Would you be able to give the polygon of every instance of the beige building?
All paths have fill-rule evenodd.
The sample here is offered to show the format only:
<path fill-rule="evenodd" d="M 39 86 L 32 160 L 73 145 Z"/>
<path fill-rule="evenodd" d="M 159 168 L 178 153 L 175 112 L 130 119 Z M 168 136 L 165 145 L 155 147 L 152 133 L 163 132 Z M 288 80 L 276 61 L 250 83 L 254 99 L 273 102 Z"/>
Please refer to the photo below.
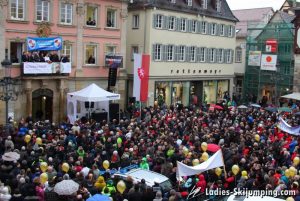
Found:
<path fill-rule="evenodd" d="M 233 93 L 234 68 L 233 61 L 235 45 L 235 24 L 237 20 L 233 15 L 226 2 L 218 0 L 212 1 L 203 0 L 201 1 L 191 0 L 187 1 L 183 0 L 160 0 L 153 3 L 147 3 L 147 1 L 140 1 L 129 4 L 128 14 L 127 39 L 127 50 L 128 54 L 126 64 L 129 76 L 133 74 L 133 53 L 142 53 L 151 55 L 150 70 L 149 78 L 148 105 L 156 104 L 154 103 L 171 105 L 182 104 L 186 106 L 192 103 L 203 101 L 209 103 L 214 103 Z M 132 96 L 133 81 L 130 79 L 128 83 L 129 97 Z"/>

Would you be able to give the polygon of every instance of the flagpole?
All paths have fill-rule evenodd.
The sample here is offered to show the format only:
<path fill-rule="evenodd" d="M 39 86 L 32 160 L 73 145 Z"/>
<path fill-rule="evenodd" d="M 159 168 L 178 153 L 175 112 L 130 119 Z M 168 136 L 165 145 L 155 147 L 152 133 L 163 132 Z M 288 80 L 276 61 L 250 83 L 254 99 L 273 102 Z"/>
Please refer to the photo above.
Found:
<path fill-rule="evenodd" d="M 227 174 L 225 165 L 224 160 L 222 148 L 221 150 L 220 148 L 222 156 L 223 168 L 224 166 L 225 179 L 227 179 Z"/>

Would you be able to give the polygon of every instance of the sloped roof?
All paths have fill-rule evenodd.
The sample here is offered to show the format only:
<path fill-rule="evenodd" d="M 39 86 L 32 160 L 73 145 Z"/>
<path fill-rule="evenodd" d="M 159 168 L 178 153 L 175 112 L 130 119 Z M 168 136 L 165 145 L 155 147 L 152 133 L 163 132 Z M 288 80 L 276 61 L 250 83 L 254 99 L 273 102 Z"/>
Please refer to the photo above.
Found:
<path fill-rule="evenodd" d="M 136 10 L 138 10 L 148 8 L 158 8 L 160 9 L 186 13 L 193 14 L 197 14 L 215 18 L 219 18 L 232 21 L 237 22 L 238 20 L 233 14 L 228 5 L 226 1 L 222 1 L 221 12 L 217 12 L 214 8 L 213 5 L 213 1 L 215 0 L 208 0 L 207 9 L 203 9 L 201 5 L 201 0 L 193 0 L 193 4 L 192 6 L 188 6 L 186 0 L 176 0 L 175 4 L 172 3 L 168 0 L 135 0 L 127 6 L 129 11 Z"/>
<path fill-rule="evenodd" d="M 279 11 L 278 11 L 281 17 L 284 21 L 286 23 L 292 23 L 292 22 L 295 17 L 295 15 L 291 15 L 285 12 Z"/>

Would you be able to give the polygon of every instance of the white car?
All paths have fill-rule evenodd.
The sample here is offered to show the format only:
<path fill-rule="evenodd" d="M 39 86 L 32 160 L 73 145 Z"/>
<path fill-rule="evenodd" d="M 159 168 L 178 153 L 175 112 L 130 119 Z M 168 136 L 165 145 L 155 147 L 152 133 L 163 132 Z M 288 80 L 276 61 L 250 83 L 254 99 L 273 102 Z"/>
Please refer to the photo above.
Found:
<path fill-rule="evenodd" d="M 125 180 L 130 176 L 133 180 L 135 182 L 140 182 L 143 178 L 146 182 L 146 185 L 150 187 L 154 186 L 154 182 L 159 183 L 159 185 L 163 190 L 164 192 L 168 191 L 172 189 L 172 185 L 168 177 L 165 176 L 161 174 L 151 171 L 138 168 L 139 169 L 133 169 L 128 172 L 123 174 L 118 172 L 113 175 L 114 177 L 119 178 Z"/>

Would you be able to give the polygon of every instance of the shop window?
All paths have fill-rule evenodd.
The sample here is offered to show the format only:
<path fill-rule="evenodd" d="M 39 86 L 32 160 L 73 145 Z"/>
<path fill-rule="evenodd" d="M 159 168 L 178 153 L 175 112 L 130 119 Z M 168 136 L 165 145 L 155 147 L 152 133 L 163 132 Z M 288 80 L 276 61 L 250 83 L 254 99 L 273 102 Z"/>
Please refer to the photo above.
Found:
<path fill-rule="evenodd" d="M 134 29 L 138 29 L 139 27 L 139 15 L 133 15 L 132 24 L 132 28 Z"/>
<path fill-rule="evenodd" d="M 92 6 L 88 5 L 86 9 L 86 24 L 87 26 L 96 27 L 97 25 L 97 10 L 98 10 L 96 6 Z"/>
<path fill-rule="evenodd" d="M 68 3 L 61 3 L 60 12 L 60 22 L 63 24 L 68 24 L 68 25 L 72 24 L 72 21 L 73 5 Z"/>
<path fill-rule="evenodd" d="M 111 28 L 117 28 L 117 11 L 114 9 L 107 9 L 107 16 L 106 27 Z"/>
<path fill-rule="evenodd" d="M 85 56 L 86 56 L 85 63 L 86 64 L 90 65 L 94 65 L 96 64 L 97 56 L 96 58 L 97 52 L 97 46 L 95 45 L 86 45 Z"/>
<path fill-rule="evenodd" d="M 175 19 L 177 19 L 173 16 L 169 16 L 168 23 L 168 29 L 171 30 L 175 30 Z"/>
<path fill-rule="evenodd" d="M 21 63 L 22 59 L 23 47 L 24 43 L 20 42 L 10 42 L 10 57 L 11 63 L 16 64 L 17 64 Z"/>
<path fill-rule="evenodd" d="M 45 0 L 37 0 L 36 9 L 36 20 L 39 21 L 49 21 L 49 14 L 50 2 Z"/>
<path fill-rule="evenodd" d="M 10 15 L 11 19 L 16 20 L 24 20 L 25 12 L 25 0 L 10 0 Z"/>

